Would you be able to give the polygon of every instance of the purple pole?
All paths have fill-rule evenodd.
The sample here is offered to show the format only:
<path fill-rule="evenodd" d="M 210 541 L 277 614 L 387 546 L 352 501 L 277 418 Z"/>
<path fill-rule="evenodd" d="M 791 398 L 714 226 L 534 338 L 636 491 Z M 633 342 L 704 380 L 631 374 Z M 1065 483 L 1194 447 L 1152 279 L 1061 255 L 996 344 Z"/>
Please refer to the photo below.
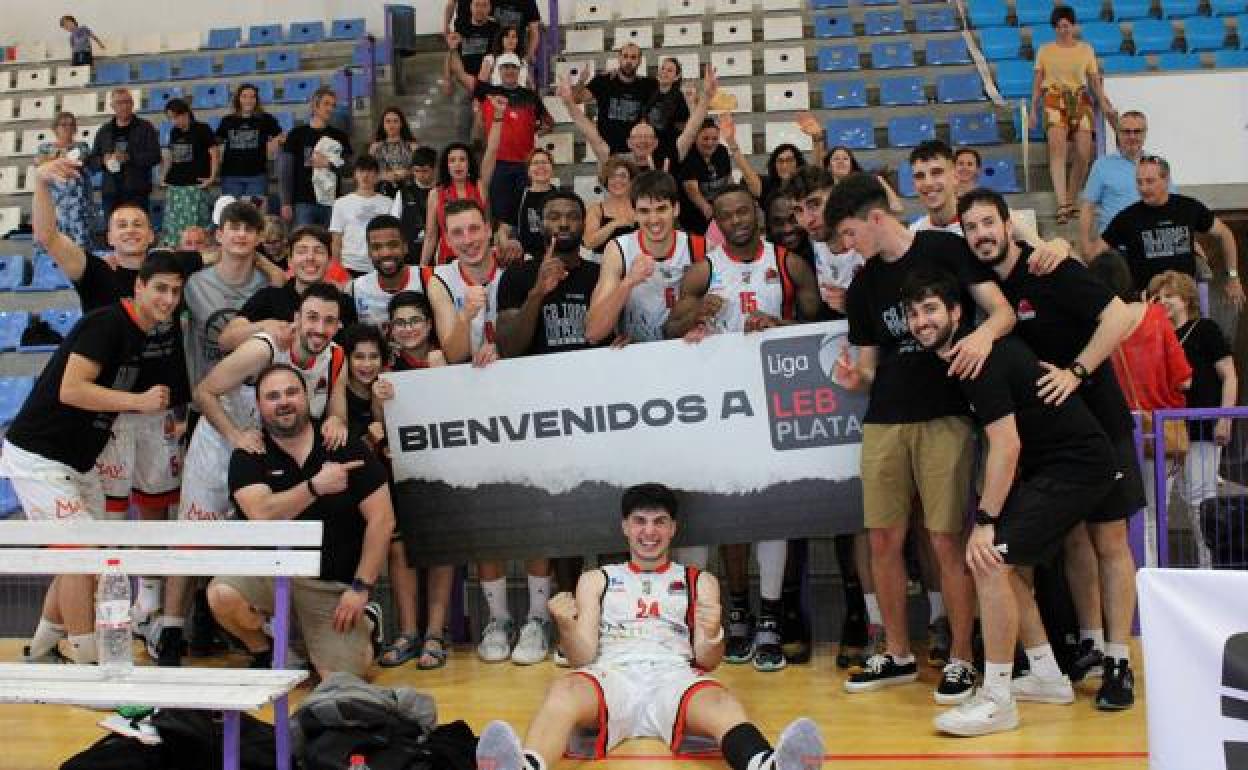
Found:
<path fill-rule="evenodd" d="M 1164 425 L 1166 418 L 1164 411 L 1160 410 L 1154 412 L 1153 432 L 1155 500 L 1157 511 L 1157 532 L 1158 566 L 1165 567 L 1169 562 L 1167 506 L 1168 502 L 1166 491 L 1167 465 L 1168 459 L 1165 452 L 1164 433 Z"/>
<path fill-rule="evenodd" d="M 289 642 L 289 624 L 291 580 L 288 576 L 278 576 L 275 580 L 274 598 L 273 649 L 272 661 L 274 669 L 286 668 Z M 286 695 L 282 695 L 274 701 L 274 728 L 278 770 L 290 770 L 291 759 L 288 699 Z"/>
<path fill-rule="evenodd" d="M 1129 544 L 1137 565 L 1147 563 L 1145 528 L 1145 523 L 1142 517 L 1132 516 L 1128 521 L 1128 534 Z M 1135 422 L 1134 437 L 1137 462 L 1140 468 L 1145 468 L 1144 443 L 1138 417 L 1136 417 Z"/>
<path fill-rule="evenodd" d="M 223 714 L 223 770 L 240 770 L 240 716 L 237 710 L 225 710 Z"/>

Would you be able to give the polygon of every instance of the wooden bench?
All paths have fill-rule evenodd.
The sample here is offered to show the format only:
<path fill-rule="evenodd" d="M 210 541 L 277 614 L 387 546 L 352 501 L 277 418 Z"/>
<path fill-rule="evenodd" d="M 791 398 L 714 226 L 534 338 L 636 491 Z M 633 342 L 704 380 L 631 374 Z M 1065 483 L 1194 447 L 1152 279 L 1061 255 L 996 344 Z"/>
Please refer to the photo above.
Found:
<path fill-rule="evenodd" d="M 287 694 L 308 676 L 303 670 L 285 670 L 289 633 L 290 578 L 319 576 L 322 529 L 321 522 L 30 522 L 21 520 L 0 522 L 0 575 L 102 574 L 108 559 L 118 558 L 129 576 L 259 576 L 275 578 L 273 662 L 274 670 L 136 667 L 132 673 L 120 679 L 106 678 L 95 665 L 0 664 L 0 703 L 49 703 L 94 707 L 141 706 L 219 710 L 224 714 L 224 770 L 239 770 L 239 713 L 273 703 L 278 770 L 290 769 L 290 742 Z"/>

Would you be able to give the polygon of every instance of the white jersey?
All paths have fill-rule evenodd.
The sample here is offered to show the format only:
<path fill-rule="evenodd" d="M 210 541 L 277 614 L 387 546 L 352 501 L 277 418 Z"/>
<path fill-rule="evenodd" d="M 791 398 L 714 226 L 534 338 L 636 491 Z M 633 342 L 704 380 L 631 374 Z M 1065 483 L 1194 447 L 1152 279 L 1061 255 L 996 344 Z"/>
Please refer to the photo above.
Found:
<path fill-rule="evenodd" d="M 375 270 L 354 279 L 348 284 L 347 293 L 353 298 L 359 321 L 376 326 L 384 331 L 388 328 L 388 314 L 389 302 L 394 295 L 403 291 L 414 291 L 423 293 L 424 289 L 419 270 L 404 266 L 402 276 L 403 280 L 397 290 L 392 291 L 382 288 L 379 275 Z"/>
<path fill-rule="evenodd" d="M 600 666 L 663 665 L 690 666 L 694 659 L 692 641 L 695 613 L 698 569 L 673 563 L 655 572 L 642 572 L 630 563 L 609 565 L 600 568 L 606 579 L 599 624 L 598 656 L 594 663 Z"/>
<path fill-rule="evenodd" d="M 319 419 L 325 416 L 333 384 L 344 368 L 345 354 L 343 350 L 336 342 L 332 342 L 320 353 L 308 360 L 299 360 L 293 355 L 291 350 L 282 350 L 277 347 L 273 339 L 266 334 L 262 333 L 254 336 L 264 338 L 273 349 L 272 362 L 288 364 L 298 370 L 304 381 L 307 390 L 310 414 L 313 419 Z"/>
<path fill-rule="evenodd" d="M 854 249 L 839 253 L 833 252 L 824 241 L 813 241 L 813 250 L 816 275 L 819 286 L 848 288 L 857 272 L 864 265 L 865 259 Z"/>
<path fill-rule="evenodd" d="M 744 332 L 746 318 L 757 311 L 782 319 L 793 318 L 794 291 L 784 258 L 786 251 L 763 239 L 760 244 L 758 257 L 749 262 L 739 261 L 728 255 L 721 245 L 706 256 L 712 268 L 707 293 L 722 297 L 723 305 L 719 313 L 711 322 L 712 332 Z"/>
<path fill-rule="evenodd" d="M 942 231 L 954 234 L 960 236 L 964 235 L 960 219 L 955 218 L 952 222 L 941 226 L 936 226 L 932 224 L 931 219 L 929 215 L 924 215 L 910 224 L 909 229 L 913 232 L 918 232 L 928 230 Z"/>
<path fill-rule="evenodd" d="M 655 270 L 649 279 L 632 289 L 621 314 L 619 330 L 635 342 L 664 340 L 663 327 L 679 295 L 680 283 L 691 264 L 704 260 L 706 255 L 705 242 L 701 236 L 690 235 L 682 231 L 676 231 L 671 252 L 663 257 L 650 255 L 655 261 Z M 622 254 L 622 273 L 626 275 L 637 257 L 645 251 L 641 233 L 635 232 L 615 238 Z"/>
<path fill-rule="evenodd" d="M 495 342 L 495 330 L 498 308 L 498 290 L 501 280 L 502 271 L 496 265 L 492 270 L 485 285 L 486 293 L 486 303 L 484 309 L 473 319 L 470 331 L 471 350 L 473 354 L 486 344 Z M 435 266 L 430 274 L 440 280 L 447 290 L 457 310 L 463 310 L 468 288 L 474 284 L 464 274 L 457 260 L 451 263 Z"/>

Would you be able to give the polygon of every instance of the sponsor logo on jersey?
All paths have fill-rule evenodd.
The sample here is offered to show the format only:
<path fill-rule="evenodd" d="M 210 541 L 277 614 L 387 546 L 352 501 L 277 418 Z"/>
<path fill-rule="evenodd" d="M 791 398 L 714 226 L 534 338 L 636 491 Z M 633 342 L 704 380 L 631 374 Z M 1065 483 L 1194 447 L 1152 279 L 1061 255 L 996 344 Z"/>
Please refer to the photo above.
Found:
<path fill-rule="evenodd" d="M 764 277 L 765 283 L 771 284 L 778 283 L 780 279 L 780 275 L 777 269 L 773 267 L 769 267 L 766 271 Z"/>
<path fill-rule="evenodd" d="M 684 593 L 686 589 L 684 582 L 679 580 L 676 580 L 669 584 L 668 589 L 668 594 L 677 594 Z"/>
<path fill-rule="evenodd" d="M 1036 317 L 1036 312 L 1033 306 L 1028 299 L 1024 298 L 1020 300 L 1017 309 L 1017 315 L 1020 320 L 1025 321 L 1034 320 Z"/>

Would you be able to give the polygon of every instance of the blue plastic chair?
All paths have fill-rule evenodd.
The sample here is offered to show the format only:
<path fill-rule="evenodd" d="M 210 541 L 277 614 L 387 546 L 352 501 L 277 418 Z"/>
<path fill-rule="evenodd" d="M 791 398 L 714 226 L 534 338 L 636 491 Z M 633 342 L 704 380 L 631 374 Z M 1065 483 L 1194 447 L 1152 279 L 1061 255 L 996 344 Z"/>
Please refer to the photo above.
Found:
<path fill-rule="evenodd" d="M 39 313 L 39 317 L 63 338 L 67 336 L 72 328 L 82 317 L 82 310 L 65 308 L 66 309 L 45 309 Z M 49 352 L 55 350 L 60 344 L 18 345 L 18 352 Z"/>
<path fill-rule="evenodd" d="M 844 38 L 853 37 L 855 33 L 852 17 L 846 14 L 836 14 L 832 15 L 816 15 L 814 28 L 816 37 L 821 38 Z"/>
<path fill-rule="evenodd" d="M 1248 51 L 1244 50 L 1223 50 L 1214 52 L 1214 59 L 1215 67 L 1220 68 L 1248 68 Z"/>
<path fill-rule="evenodd" d="M 1121 55 L 1103 57 L 1099 63 L 1103 74 L 1132 74 L 1146 71 L 1148 67 L 1146 56 L 1136 56 L 1123 54 Z"/>
<path fill-rule="evenodd" d="M 987 59 L 991 61 L 998 61 L 1008 59 L 1016 59 L 1021 57 L 1022 43 L 1020 30 L 1015 27 L 997 27 L 979 30 L 980 47 Z"/>
<path fill-rule="evenodd" d="M 209 31 L 207 43 L 203 47 L 209 50 L 225 50 L 238 47 L 242 41 L 242 31 L 240 27 L 232 27 L 230 28 L 216 28 Z"/>
<path fill-rule="evenodd" d="M 976 72 L 959 74 L 939 75 L 936 82 L 937 88 L 937 100 L 942 103 L 960 103 L 982 101 L 985 97 L 982 80 Z"/>
<path fill-rule="evenodd" d="M 1117 22 L 1101 22 L 1097 21 L 1079 25 L 1082 39 L 1092 47 L 1098 56 L 1104 56 L 1118 54 L 1122 51 L 1123 37 L 1120 26 Z"/>
<path fill-rule="evenodd" d="M 971 0 L 968 5 L 968 16 L 971 23 L 975 28 L 996 27 L 1006 27 L 1009 9 L 1004 0 Z"/>
<path fill-rule="evenodd" d="M 251 53 L 233 53 L 224 55 L 221 74 L 225 76 L 237 76 L 251 74 L 257 72 L 257 62 L 255 54 Z"/>
<path fill-rule="evenodd" d="M 150 82 L 167 81 L 172 79 L 172 63 L 167 59 L 152 59 L 139 62 L 138 76 L 135 82 Z"/>
<path fill-rule="evenodd" d="M 829 147 L 844 146 L 853 149 L 876 149 L 873 122 L 868 118 L 853 118 L 851 119 L 838 119 L 830 120 L 825 124 L 826 140 Z"/>
<path fill-rule="evenodd" d="M 1236 16 L 1236 27 L 1238 34 L 1239 43 L 1238 48 L 1242 50 L 1248 49 L 1248 14 Z"/>
<path fill-rule="evenodd" d="M 824 82 L 822 90 L 822 108 L 827 109 L 862 108 L 868 106 L 866 84 L 862 79 L 851 79 L 849 80 L 832 80 Z"/>
<path fill-rule="evenodd" d="M 1211 10 L 1214 16 L 1232 16 L 1242 14 L 1248 12 L 1248 0 L 1210 0 Z"/>
<path fill-rule="evenodd" d="M 917 32 L 928 33 L 955 31 L 960 29 L 958 20 L 952 8 L 944 6 L 929 8 L 914 8 L 915 27 Z"/>
<path fill-rule="evenodd" d="M 1002 158 L 1000 159 L 985 159 L 978 180 L 979 185 L 1003 194 L 1022 192 L 1018 182 L 1016 166 L 1012 160 Z"/>
<path fill-rule="evenodd" d="M 298 51 L 274 51 L 266 54 L 264 58 L 265 64 L 265 68 L 268 73 L 291 73 L 299 71 L 300 67 L 300 56 Z"/>
<path fill-rule="evenodd" d="M 1011 112 L 1012 123 L 1014 128 L 1014 136 L 1019 137 L 1021 142 L 1021 136 L 1028 135 L 1032 143 L 1047 143 L 1047 138 L 1042 120 L 1038 121 L 1035 129 L 1029 130 L 1023 126 L 1021 118 L 1021 111 L 1014 108 Z"/>
<path fill-rule="evenodd" d="M 282 28 L 280 24 L 268 24 L 264 25 L 255 25 L 248 28 L 247 46 L 265 46 L 279 44 L 284 42 L 284 38 Z"/>
<path fill-rule="evenodd" d="M 294 128 L 295 124 L 295 119 L 292 111 L 275 111 L 271 113 L 277 121 L 283 132 L 288 132 Z"/>
<path fill-rule="evenodd" d="M 94 64 L 93 82 L 98 85 L 118 85 L 130 83 L 131 79 L 130 66 L 128 62 L 108 61 L 101 61 Z"/>
<path fill-rule="evenodd" d="M 161 122 L 157 125 L 160 147 L 168 147 L 170 140 L 173 126 L 171 122 L 167 120 Z"/>
<path fill-rule="evenodd" d="M 222 115 L 217 114 L 208 116 L 204 121 L 215 134 L 219 126 L 223 117 Z"/>
<path fill-rule="evenodd" d="M 163 112 L 167 103 L 173 98 L 184 98 L 184 92 L 182 88 L 175 86 L 171 87 L 161 86 L 149 90 L 147 94 L 147 104 L 145 112 L 158 113 Z"/>
<path fill-rule="evenodd" d="M 319 77 L 296 76 L 286 78 L 283 84 L 283 94 L 276 102 L 283 103 L 306 103 L 318 87 L 322 84 Z"/>
<path fill-rule="evenodd" d="M 1148 18 L 1151 13 L 1151 6 L 1152 0 L 1111 0 L 1111 7 L 1113 19 L 1121 21 Z"/>
<path fill-rule="evenodd" d="M 1015 0 L 1015 10 L 1018 26 L 1024 26 L 1039 25 L 1048 26 L 1052 7 L 1050 0 Z"/>
<path fill-rule="evenodd" d="M 971 60 L 965 41 L 961 37 L 944 40 L 927 40 L 925 59 L 927 65 L 939 65 L 970 64 Z"/>
<path fill-rule="evenodd" d="M 1145 19 L 1134 22 L 1132 26 L 1132 38 L 1136 54 L 1161 53 L 1169 51 L 1173 48 L 1174 34 L 1172 23 L 1168 20 Z"/>
<path fill-rule="evenodd" d="M 339 19 L 333 20 L 330 33 L 327 39 L 336 41 L 349 40 L 354 40 L 364 36 L 366 33 L 366 21 L 362 18 L 353 18 L 349 19 Z"/>
<path fill-rule="evenodd" d="M 1001 142 L 998 126 L 995 115 L 989 112 L 950 116 L 950 137 L 952 145 L 974 145 L 997 144 Z"/>
<path fill-rule="evenodd" d="M 1188 50 L 1192 52 L 1205 51 L 1213 51 L 1222 49 L 1227 35 L 1225 20 L 1219 17 L 1205 17 L 1197 16 L 1184 20 L 1184 36 Z M 1248 30 L 1241 30 L 1241 36 L 1248 34 Z"/>
<path fill-rule="evenodd" d="M 19 254 L 12 254 L 8 255 L 0 255 L 0 291 L 11 291 L 22 282 L 25 266 L 25 258 Z"/>
<path fill-rule="evenodd" d="M 211 56 L 185 56 L 179 63 L 178 79 L 199 79 L 210 78 L 214 76 L 213 67 L 213 61 Z"/>
<path fill-rule="evenodd" d="M 1163 19 L 1185 18 L 1195 16 L 1199 14 L 1200 3 L 1199 0 L 1161 0 L 1160 5 Z"/>
<path fill-rule="evenodd" d="M 874 6 L 895 5 L 897 4 L 897 0 L 862 0 L 862 6 Z"/>
<path fill-rule="evenodd" d="M 1062 2 L 1072 8 L 1075 12 L 1077 21 L 1081 26 L 1084 24 L 1098 21 L 1102 18 L 1103 12 L 1103 4 L 1102 0 L 1062 0 Z"/>
<path fill-rule="evenodd" d="M 9 518 L 21 512 L 20 502 L 15 492 L 9 479 L 0 479 L 0 518 Z"/>
<path fill-rule="evenodd" d="M 28 376 L 9 376 L 0 378 L 0 425 L 7 425 L 11 423 L 33 389 L 35 378 Z"/>
<path fill-rule="evenodd" d="M 864 16 L 864 29 L 866 35 L 871 36 L 902 34 L 906 32 L 904 17 L 901 11 L 891 11 L 865 11 Z"/>
<path fill-rule="evenodd" d="M 230 95 L 227 85 L 217 83 L 194 85 L 192 92 L 192 103 L 195 109 L 203 110 L 224 108 L 229 105 Z"/>
<path fill-rule="evenodd" d="M 996 78 L 998 90 L 1006 98 L 1027 98 L 1031 96 L 1035 73 L 1033 63 L 1023 60 L 1009 60 L 996 63 Z"/>
<path fill-rule="evenodd" d="M 914 147 L 924 141 L 936 138 L 934 120 L 929 116 L 903 116 L 889 119 L 887 123 L 888 144 L 893 147 Z"/>
<path fill-rule="evenodd" d="M 879 82 L 880 104 L 884 106 L 920 106 L 928 104 L 923 78 L 918 76 L 897 76 L 882 78 Z"/>
<path fill-rule="evenodd" d="M 856 45 L 848 45 L 825 46 L 819 49 L 816 58 L 817 70 L 826 72 L 837 71 L 856 71 L 861 69 L 861 55 Z"/>
<path fill-rule="evenodd" d="M 323 41 L 325 37 L 325 25 L 323 21 L 313 21 L 309 22 L 292 22 L 289 26 L 287 37 L 287 42 L 300 44 L 307 43 L 315 43 Z"/>
<path fill-rule="evenodd" d="M 15 291 L 22 292 L 40 292 L 65 290 L 71 288 L 72 284 L 51 258 L 36 258 L 33 263 L 32 277 L 29 283 L 15 287 Z"/>
<path fill-rule="evenodd" d="M 1047 25 L 1037 26 L 1030 28 L 1030 37 L 1033 56 L 1044 45 L 1055 41 L 1056 37 L 1055 32 L 1051 27 Z"/>
<path fill-rule="evenodd" d="M 908 68 L 916 66 L 913 47 L 911 43 L 907 41 L 902 42 L 874 43 L 870 47 L 872 67 L 879 69 Z"/>
<path fill-rule="evenodd" d="M 912 174 L 912 169 L 911 164 L 907 161 L 902 161 L 899 165 L 897 173 L 897 191 L 900 197 L 907 198 L 913 198 L 917 196 Z"/>
<path fill-rule="evenodd" d="M 0 351 L 15 351 L 20 343 L 21 336 L 27 326 L 29 318 L 29 313 L 22 311 L 6 311 L 0 313 Z"/>
<path fill-rule="evenodd" d="M 1204 68 L 1200 53 L 1170 52 L 1158 54 L 1157 69 L 1164 72 L 1177 71 L 1198 70 Z"/>
<path fill-rule="evenodd" d="M 272 80 L 258 80 L 251 83 L 256 87 L 261 104 L 270 104 L 276 102 L 276 82 Z"/>

